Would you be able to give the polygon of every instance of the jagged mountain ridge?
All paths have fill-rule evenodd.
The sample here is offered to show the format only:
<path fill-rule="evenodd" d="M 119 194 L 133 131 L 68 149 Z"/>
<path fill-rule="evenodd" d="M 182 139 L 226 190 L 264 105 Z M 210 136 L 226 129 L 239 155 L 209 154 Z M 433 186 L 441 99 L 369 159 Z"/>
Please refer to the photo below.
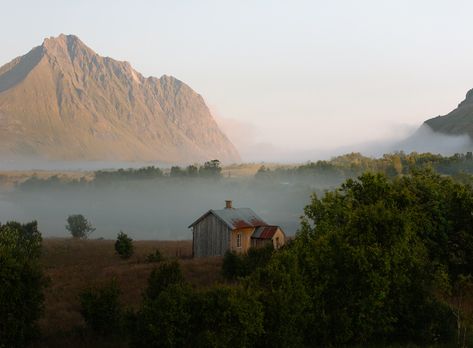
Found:
<path fill-rule="evenodd" d="M 237 150 L 219 128 L 201 96 L 184 83 L 171 76 L 151 77 L 146 78 L 132 68 L 130 64 L 98 55 L 74 35 L 61 35 L 56 38 L 45 39 L 42 45 L 34 48 L 26 55 L 16 58 L 0 68 L 0 156 L 4 158 L 21 157 L 57 160 L 146 161 L 159 161 L 173 163 L 187 163 L 217 158 L 225 162 L 235 162 L 240 160 Z"/>

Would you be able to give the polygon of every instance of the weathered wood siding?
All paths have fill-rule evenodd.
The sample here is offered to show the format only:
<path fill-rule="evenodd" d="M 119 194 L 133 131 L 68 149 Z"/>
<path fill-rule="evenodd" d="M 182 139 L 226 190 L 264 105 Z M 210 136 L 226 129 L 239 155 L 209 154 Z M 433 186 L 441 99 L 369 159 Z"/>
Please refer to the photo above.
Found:
<path fill-rule="evenodd" d="M 193 253 L 194 257 L 219 256 L 223 256 L 230 247 L 230 242 L 231 232 L 227 225 L 210 213 L 209 215 L 193 226 Z"/>

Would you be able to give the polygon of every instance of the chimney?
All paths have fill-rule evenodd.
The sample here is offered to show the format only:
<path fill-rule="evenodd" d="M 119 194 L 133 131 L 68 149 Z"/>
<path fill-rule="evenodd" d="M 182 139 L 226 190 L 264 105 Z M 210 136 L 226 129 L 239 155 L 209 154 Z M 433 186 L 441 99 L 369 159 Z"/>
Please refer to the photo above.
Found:
<path fill-rule="evenodd" d="M 232 200 L 226 200 L 225 203 L 225 209 L 232 209 Z"/>

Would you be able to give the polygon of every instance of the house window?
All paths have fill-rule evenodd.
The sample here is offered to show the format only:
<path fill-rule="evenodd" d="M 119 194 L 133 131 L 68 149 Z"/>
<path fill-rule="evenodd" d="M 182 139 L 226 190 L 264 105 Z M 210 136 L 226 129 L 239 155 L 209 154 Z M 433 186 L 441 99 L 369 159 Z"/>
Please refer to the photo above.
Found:
<path fill-rule="evenodd" d="M 237 233 L 237 238 L 236 245 L 237 243 L 237 248 L 241 248 L 241 232 Z"/>

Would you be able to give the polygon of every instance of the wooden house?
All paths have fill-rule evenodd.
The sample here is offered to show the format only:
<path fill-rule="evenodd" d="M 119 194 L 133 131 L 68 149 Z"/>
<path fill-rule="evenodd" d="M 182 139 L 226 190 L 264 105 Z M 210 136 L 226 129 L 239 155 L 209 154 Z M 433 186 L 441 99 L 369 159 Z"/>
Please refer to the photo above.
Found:
<path fill-rule="evenodd" d="M 226 201 L 225 209 L 215 210 L 209 210 L 188 227 L 192 228 L 193 236 L 193 257 L 219 256 L 223 256 L 228 249 L 238 253 L 246 253 L 250 247 L 262 247 L 272 242 L 274 248 L 279 248 L 285 244 L 286 237 L 282 229 L 278 226 L 269 225 L 251 209 L 247 208 L 233 208 L 232 201 Z"/>

